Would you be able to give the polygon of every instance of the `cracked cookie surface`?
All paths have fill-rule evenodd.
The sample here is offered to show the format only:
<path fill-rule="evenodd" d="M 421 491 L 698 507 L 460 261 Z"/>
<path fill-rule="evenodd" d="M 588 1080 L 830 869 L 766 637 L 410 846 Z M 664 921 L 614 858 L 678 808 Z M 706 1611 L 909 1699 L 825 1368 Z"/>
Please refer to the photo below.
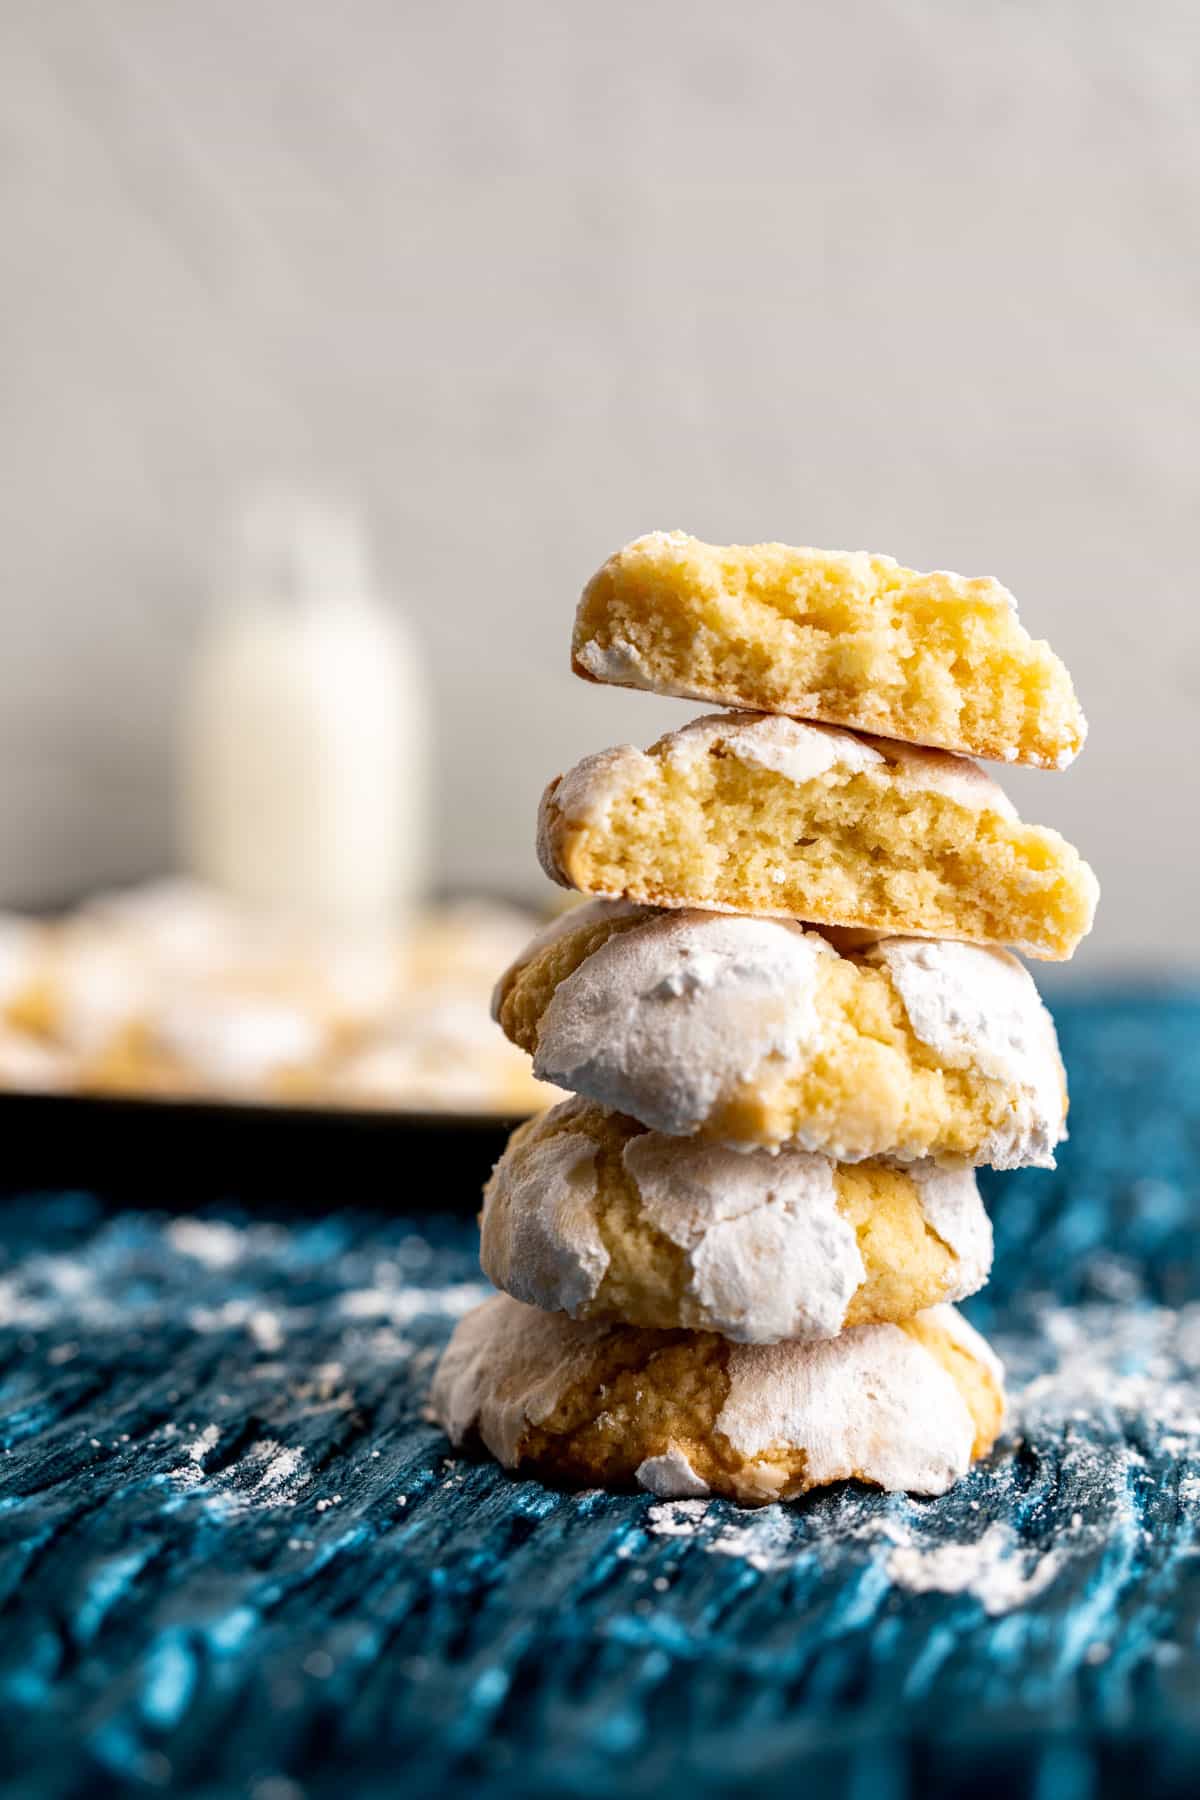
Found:
<path fill-rule="evenodd" d="M 878 1161 L 846 1166 L 802 1151 L 738 1151 L 646 1131 L 633 1120 L 576 1098 L 517 1129 L 488 1184 L 482 1216 L 482 1266 L 492 1283 L 523 1302 L 570 1316 L 649 1327 L 712 1330 L 736 1342 L 814 1341 L 835 1336 L 846 1326 L 904 1319 L 936 1303 L 963 1298 L 982 1287 L 991 1265 L 992 1233 L 971 1171 L 922 1162 L 903 1170 Z"/>
<path fill-rule="evenodd" d="M 852 1477 L 892 1491 L 939 1495 L 991 1449 L 1004 1412 L 1003 1369 L 983 1339 L 949 1305 L 929 1309 L 900 1324 L 863 1325 L 817 1344 L 738 1345 L 709 1332 L 662 1332 L 570 1320 L 499 1294 L 461 1319 L 434 1375 L 432 1411 L 455 1445 L 480 1440 L 504 1466 L 572 1485 L 627 1489 L 639 1485 L 663 1496 L 720 1494 L 751 1505 L 795 1497 L 811 1489 Z"/>
<path fill-rule="evenodd" d="M 1066 1085 L 1052 1022 L 1025 967 L 1005 952 L 972 945 L 907 938 L 853 940 L 840 950 L 823 934 L 789 921 L 639 907 L 595 900 L 573 910 L 539 933 L 497 985 L 493 1009 L 508 1037 L 530 1053 L 540 1076 L 667 1134 L 729 1144 L 792 1145 L 850 1163 L 881 1155 L 907 1162 L 933 1156 L 1001 1167 L 1053 1166 L 1055 1147 L 1065 1133 Z"/>

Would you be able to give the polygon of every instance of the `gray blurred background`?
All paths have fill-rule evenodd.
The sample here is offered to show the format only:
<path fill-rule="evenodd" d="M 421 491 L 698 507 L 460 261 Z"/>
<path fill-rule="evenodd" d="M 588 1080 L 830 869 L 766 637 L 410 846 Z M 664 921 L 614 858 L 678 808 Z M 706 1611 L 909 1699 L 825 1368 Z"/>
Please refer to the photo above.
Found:
<path fill-rule="evenodd" d="M 1093 971 L 1193 957 L 1200 633 L 1193 560 L 1197 447 L 1200 145 L 1196 9 L 1185 0 L 1062 0 L 1046 5 L 860 0 L 835 6 L 662 0 L 605 8 L 565 1 L 5 0 L 2 16 L 0 510 L 5 579 L 0 689 L 0 902 L 21 905 L 156 871 L 171 860 L 170 739 L 178 692 L 233 505 L 262 476 L 333 484 L 363 498 L 385 581 L 425 644 L 437 710 L 441 881 L 536 895 L 532 812 L 545 779 L 584 751 L 626 738 L 644 743 L 688 708 L 581 686 L 565 672 L 570 613 L 581 582 L 611 548 L 651 527 L 889 551 L 908 563 L 999 575 L 1073 670 L 1093 727 L 1085 757 L 1064 776 L 1003 775 L 1020 807 L 1079 841 L 1105 887 L 1098 926 L 1078 965 Z"/>

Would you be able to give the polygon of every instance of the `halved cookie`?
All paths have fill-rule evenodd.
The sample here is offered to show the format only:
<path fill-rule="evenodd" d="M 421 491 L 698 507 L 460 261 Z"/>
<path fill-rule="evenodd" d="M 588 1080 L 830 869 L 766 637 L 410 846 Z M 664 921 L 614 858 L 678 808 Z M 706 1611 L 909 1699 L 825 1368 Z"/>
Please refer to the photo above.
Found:
<path fill-rule="evenodd" d="M 575 1317 L 649 1327 L 711 1330 L 742 1344 L 835 1337 L 845 1326 L 905 1319 L 934 1304 L 964 1298 L 984 1285 L 991 1265 L 992 1233 L 971 1169 L 944 1169 L 929 1160 L 901 1169 L 880 1161 L 844 1166 L 803 1151 L 736 1150 L 647 1131 L 632 1119 L 575 1097 L 515 1131 L 485 1190 L 480 1261 L 491 1282 L 520 1301 Z"/>
<path fill-rule="evenodd" d="M 625 745 L 586 758 L 545 790 L 539 817 L 538 854 L 549 877 L 580 892 L 653 904 L 806 919 L 815 923 L 1012 945 L 1037 958 L 1067 959 L 1091 926 L 1099 888 L 1092 870 L 1056 831 L 1021 823 L 1008 799 L 977 765 L 961 757 L 775 716 L 707 715 L 658 740 L 647 753 Z"/>
<path fill-rule="evenodd" d="M 585 588 L 576 614 L 572 666 L 585 679 L 842 725 L 977 756 L 1061 768 L 1081 749 L 1087 727 L 1066 668 L 1046 643 L 1033 640 L 1020 624 L 1011 594 L 995 580 L 909 570 L 886 556 L 826 551 L 782 545 L 712 546 L 680 532 L 654 532 L 629 543 L 608 560 Z"/>
<path fill-rule="evenodd" d="M 662 1332 L 578 1322 L 497 1295 L 460 1320 L 435 1374 L 432 1409 L 455 1446 L 479 1438 L 503 1465 L 578 1486 L 643 1487 L 664 1497 L 720 1494 L 751 1505 L 792 1498 L 814 1488 L 853 1477 L 890 1491 L 941 1494 L 993 1445 L 1004 1416 L 1003 1370 L 984 1340 L 950 1307 L 939 1306 L 899 1324 L 863 1325 L 818 1344 L 737 1345 L 711 1332 Z"/>
<path fill-rule="evenodd" d="M 953 942 L 889 937 L 840 952 L 820 933 L 789 921 L 695 912 L 664 912 L 597 900 L 568 913 L 539 933 L 497 986 L 492 1008 L 507 1035 L 533 1055 L 535 1072 L 544 1080 L 627 1114 L 656 1131 L 732 1144 L 793 1145 L 849 1163 L 880 1155 L 908 1162 L 933 1155 L 1000 1167 L 1053 1166 L 1055 1146 L 1065 1134 L 1066 1086 L 1053 1025 L 1026 969 L 1006 952 Z"/>

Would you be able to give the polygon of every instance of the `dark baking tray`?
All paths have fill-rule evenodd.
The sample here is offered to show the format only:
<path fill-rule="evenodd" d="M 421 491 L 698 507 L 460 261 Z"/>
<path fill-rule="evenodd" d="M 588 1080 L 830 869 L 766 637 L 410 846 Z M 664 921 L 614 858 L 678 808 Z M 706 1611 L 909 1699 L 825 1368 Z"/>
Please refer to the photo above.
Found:
<path fill-rule="evenodd" d="M 264 1211 L 344 1207 L 472 1213 L 479 1208 L 481 1188 L 518 1119 L 489 1115 L 409 1112 L 358 1112 L 317 1108 L 101 1096 L 0 1094 L 0 1193 L 79 1189 L 117 1200 L 179 1211 L 216 1200 L 233 1200 Z"/>

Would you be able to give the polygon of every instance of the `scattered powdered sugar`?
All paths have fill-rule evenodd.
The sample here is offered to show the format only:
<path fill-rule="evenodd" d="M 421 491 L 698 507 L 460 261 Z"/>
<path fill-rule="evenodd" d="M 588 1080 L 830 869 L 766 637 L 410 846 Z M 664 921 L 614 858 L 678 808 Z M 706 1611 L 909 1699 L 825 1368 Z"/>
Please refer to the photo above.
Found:
<path fill-rule="evenodd" d="M 1030 1439 L 1045 1427 L 1104 1419 L 1137 1426 L 1150 1419 L 1174 1442 L 1173 1454 L 1200 1456 L 1200 1301 L 1177 1310 L 1161 1307 L 1098 1304 L 1075 1307 L 1044 1306 L 1039 1313 L 1037 1326 L 1058 1353 L 1055 1367 L 1030 1379 L 1021 1396 L 1018 1423 Z"/>
<path fill-rule="evenodd" d="M 488 1298 L 494 1292 L 486 1282 L 465 1281 L 438 1287 L 375 1287 L 350 1291 L 341 1295 L 338 1305 L 342 1314 L 355 1319 L 384 1319 L 393 1327 L 402 1327 L 426 1316 L 461 1317 Z"/>
<path fill-rule="evenodd" d="M 309 1478 L 301 1473 L 305 1454 L 299 1447 L 286 1448 L 267 1438 L 252 1447 L 245 1460 L 247 1464 L 259 1471 L 252 1490 L 255 1496 L 269 1496 L 271 1504 L 288 1504 L 293 1502 L 299 1487 L 307 1484 Z"/>
<path fill-rule="evenodd" d="M 200 1464 L 215 1446 L 219 1439 L 221 1429 L 214 1423 L 207 1426 L 201 1431 L 193 1441 L 189 1449 L 189 1455 L 192 1461 Z"/>
<path fill-rule="evenodd" d="M 256 1299 L 236 1296 L 215 1307 L 198 1306 L 188 1309 L 184 1317 L 191 1330 L 203 1333 L 242 1329 L 248 1332 L 259 1349 L 272 1355 L 281 1348 L 290 1333 L 312 1323 L 312 1309 L 292 1308 L 269 1309 L 260 1305 Z"/>
<path fill-rule="evenodd" d="M 171 1221 L 166 1227 L 165 1236 L 173 1248 L 215 1270 L 231 1268 L 243 1258 L 245 1234 L 225 1221 L 183 1217 Z"/>
<path fill-rule="evenodd" d="M 179 1489 L 203 1498 L 223 1514 L 252 1508 L 296 1505 L 312 1478 L 305 1468 L 304 1449 L 286 1446 L 271 1438 L 257 1439 L 237 1461 L 210 1473 L 203 1465 L 220 1441 L 220 1429 L 214 1422 L 198 1433 L 188 1447 L 188 1461 L 167 1471 L 167 1479 Z"/>
<path fill-rule="evenodd" d="M 695 1535 L 700 1524 L 708 1516 L 710 1503 L 706 1499 L 694 1498 L 660 1502 L 650 1507 L 647 1516 L 648 1529 L 657 1535 L 687 1537 Z"/>
<path fill-rule="evenodd" d="M 482 1279 L 425 1283 L 420 1278 L 435 1254 L 426 1240 L 414 1232 L 400 1241 L 393 1256 L 367 1262 L 351 1243 L 321 1259 L 321 1275 L 333 1292 L 300 1304 L 281 1297 L 295 1292 L 290 1265 L 299 1251 L 305 1270 L 310 1252 L 303 1239 L 275 1224 L 260 1222 L 243 1225 L 220 1218 L 145 1219 L 132 1251 L 126 1227 L 104 1225 L 79 1252 L 31 1253 L 0 1277 L 0 1330 L 71 1334 L 72 1344 L 52 1344 L 47 1357 L 57 1367 L 77 1355 L 76 1333 L 126 1335 L 169 1326 L 203 1335 L 245 1333 L 261 1357 L 274 1357 L 292 1341 L 325 1324 L 340 1332 L 354 1356 L 386 1353 L 390 1361 L 420 1354 L 420 1347 L 399 1330 L 422 1320 L 457 1319 L 492 1292 Z M 131 1267 L 140 1275 L 166 1253 L 169 1289 L 156 1280 L 130 1281 Z M 185 1266 L 168 1267 L 175 1257 Z"/>
<path fill-rule="evenodd" d="M 1064 1552 L 1057 1547 L 1040 1554 L 1020 1546 L 1011 1527 L 997 1520 L 977 1540 L 925 1547 L 915 1544 L 893 1548 L 887 1559 L 887 1571 L 896 1583 L 911 1592 L 970 1593 L 979 1599 L 988 1615 L 996 1616 L 1021 1606 L 1048 1587 L 1064 1564 Z"/>
<path fill-rule="evenodd" d="M 706 1547 L 710 1553 L 740 1559 L 761 1572 L 770 1572 L 793 1565 L 797 1559 L 788 1516 L 780 1507 L 770 1507 L 741 1521 L 727 1521 L 717 1536 Z"/>
<path fill-rule="evenodd" d="M 1200 1496 L 1200 1302 L 1179 1309 L 1101 1304 L 1067 1308 L 1035 1301 L 1025 1329 L 1000 1342 L 1009 1362 L 1036 1371 L 1014 1394 L 1011 1427 L 990 1463 L 933 1506 L 852 1486 L 826 1495 L 811 1508 L 774 1505 L 743 1513 L 708 1499 L 677 1500 L 649 1507 L 644 1524 L 651 1537 L 678 1539 L 685 1553 L 736 1557 L 764 1575 L 843 1563 L 857 1545 L 888 1588 L 913 1596 L 966 1595 L 994 1619 L 1033 1605 L 1074 1565 L 1090 1583 L 1098 1565 L 1108 1571 L 1077 1634 L 1079 1656 L 1098 1662 L 1112 1608 L 1143 1554 L 1155 1495 L 1170 1511 L 1172 1482 L 1158 1459 L 1178 1469 L 1179 1530 L 1195 1529 Z M 1035 1449 L 1045 1502 L 1029 1486 L 1029 1468 L 1014 1455 L 1024 1442 Z M 1063 1522 L 1050 1529 L 1058 1502 Z"/>

